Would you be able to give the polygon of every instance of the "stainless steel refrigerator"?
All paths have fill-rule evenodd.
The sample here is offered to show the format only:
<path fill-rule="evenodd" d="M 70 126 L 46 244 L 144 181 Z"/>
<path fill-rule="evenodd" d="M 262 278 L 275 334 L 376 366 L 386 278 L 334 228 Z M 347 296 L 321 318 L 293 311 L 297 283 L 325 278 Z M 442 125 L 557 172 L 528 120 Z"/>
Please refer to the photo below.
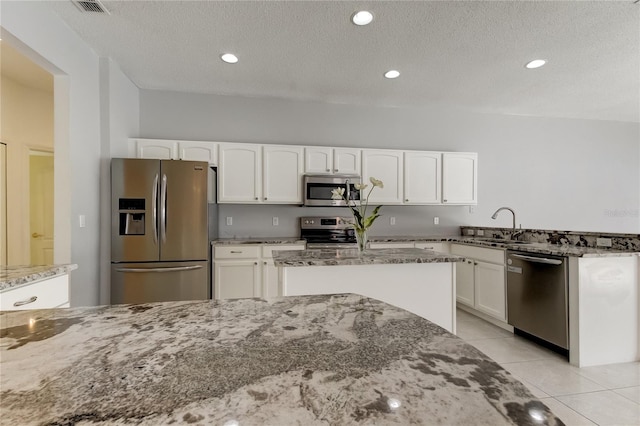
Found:
<path fill-rule="evenodd" d="M 208 164 L 204 162 L 139 159 L 115 159 L 111 160 L 112 208 L 111 271 L 111 304 L 203 299 L 209 298 L 207 178 Z"/>

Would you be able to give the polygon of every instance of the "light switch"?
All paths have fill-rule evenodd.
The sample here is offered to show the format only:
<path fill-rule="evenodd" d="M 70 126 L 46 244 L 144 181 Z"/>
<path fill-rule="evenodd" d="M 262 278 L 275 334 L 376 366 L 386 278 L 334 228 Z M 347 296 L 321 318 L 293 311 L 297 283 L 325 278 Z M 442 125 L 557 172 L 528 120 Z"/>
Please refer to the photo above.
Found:
<path fill-rule="evenodd" d="M 85 228 L 86 226 L 86 216 L 81 214 L 78 218 L 79 220 L 79 227 L 81 228 Z"/>
<path fill-rule="evenodd" d="M 390 225 L 395 225 L 396 223 L 396 218 L 394 217 L 390 217 Z"/>

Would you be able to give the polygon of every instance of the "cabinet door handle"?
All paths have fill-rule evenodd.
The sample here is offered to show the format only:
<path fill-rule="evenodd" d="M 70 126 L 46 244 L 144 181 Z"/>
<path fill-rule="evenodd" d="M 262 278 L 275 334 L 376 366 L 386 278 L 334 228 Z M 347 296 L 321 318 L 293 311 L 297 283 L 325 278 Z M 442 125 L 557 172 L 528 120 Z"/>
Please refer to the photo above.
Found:
<path fill-rule="evenodd" d="M 35 302 L 38 298 L 37 296 L 33 296 L 28 299 L 27 299 L 20 301 L 14 302 L 12 306 L 17 307 L 29 304 Z"/>
<path fill-rule="evenodd" d="M 409 202 L 409 199 L 405 199 L 405 202 Z"/>
<path fill-rule="evenodd" d="M 254 265 L 258 265 L 258 262 L 254 262 Z"/>
<path fill-rule="evenodd" d="M 443 202 L 447 202 L 447 199 L 444 199 Z"/>
<path fill-rule="evenodd" d="M 243 253 L 243 251 L 237 251 L 231 250 L 230 253 L 239 254 Z"/>
<path fill-rule="evenodd" d="M 268 265 L 267 264 L 266 260 L 265 262 L 263 262 L 264 265 Z"/>
<path fill-rule="evenodd" d="M 264 200 L 267 200 L 267 197 L 264 197 Z"/>
<path fill-rule="evenodd" d="M 255 200 L 258 200 L 260 198 L 256 197 L 255 196 Z"/>

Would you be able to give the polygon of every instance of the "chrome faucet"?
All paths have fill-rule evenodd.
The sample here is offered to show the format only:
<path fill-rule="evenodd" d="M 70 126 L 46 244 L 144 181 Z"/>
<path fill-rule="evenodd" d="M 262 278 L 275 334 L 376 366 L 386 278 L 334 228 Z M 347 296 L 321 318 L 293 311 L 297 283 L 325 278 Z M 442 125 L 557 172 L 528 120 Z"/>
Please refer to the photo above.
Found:
<path fill-rule="evenodd" d="M 514 210 L 508 207 L 502 207 L 497 210 L 494 213 L 491 217 L 491 219 L 496 219 L 499 212 L 503 210 L 507 210 L 511 212 L 513 216 L 513 232 L 511 236 L 511 239 L 515 240 L 524 232 L 520 229 L 521 230 L 516 230 L 516 219 Z"/>

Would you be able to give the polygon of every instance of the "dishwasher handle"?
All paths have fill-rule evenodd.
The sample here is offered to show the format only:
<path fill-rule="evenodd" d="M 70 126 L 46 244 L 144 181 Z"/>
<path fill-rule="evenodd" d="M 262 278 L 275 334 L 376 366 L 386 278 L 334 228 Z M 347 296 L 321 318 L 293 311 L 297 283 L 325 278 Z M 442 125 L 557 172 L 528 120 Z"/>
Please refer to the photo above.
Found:
<path fill-rule="evenodd" d="M 553 265 L 560 265 L 564 262 L 562 260 L 542 257 L 529 256 L 520 254 L 511 254 L 512 257 L 531 262 L 536 263 L 546 264 Z"/>

